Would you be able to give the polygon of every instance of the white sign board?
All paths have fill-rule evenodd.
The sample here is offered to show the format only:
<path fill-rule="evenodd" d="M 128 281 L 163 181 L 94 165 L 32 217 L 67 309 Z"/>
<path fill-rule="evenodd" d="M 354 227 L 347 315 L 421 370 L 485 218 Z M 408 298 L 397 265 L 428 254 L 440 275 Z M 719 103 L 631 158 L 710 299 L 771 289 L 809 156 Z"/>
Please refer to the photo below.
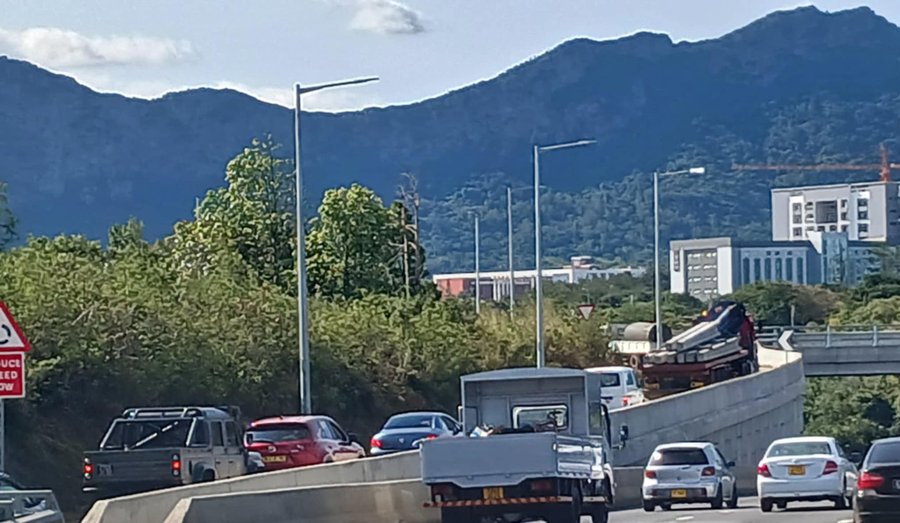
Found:
<path fill-rule="evenodd" d="M 31 351 L 31 346 L 20 327 L 15 321 L 9 311 L 5 303 L 0 302 L 0 352 L 19 352 L 23 353 Z"/>
<path fill-rule="evenodd" d="M 592 304 L 583 304 L 578 306 L 578 311 L 584 320 L 588 319 L 594 310 L 595 306 Z"/>

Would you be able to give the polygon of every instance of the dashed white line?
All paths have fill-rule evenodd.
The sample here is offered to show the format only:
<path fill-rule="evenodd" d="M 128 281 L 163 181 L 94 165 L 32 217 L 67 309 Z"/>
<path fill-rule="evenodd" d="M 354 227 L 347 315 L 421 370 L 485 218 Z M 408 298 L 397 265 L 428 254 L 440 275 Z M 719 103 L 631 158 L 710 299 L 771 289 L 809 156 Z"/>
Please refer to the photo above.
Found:
<path fill-rule="evenodd" d="M 694 519 L 694 516 L 682 516 L 676 518 L 675 521 L 689 521 Z"/>

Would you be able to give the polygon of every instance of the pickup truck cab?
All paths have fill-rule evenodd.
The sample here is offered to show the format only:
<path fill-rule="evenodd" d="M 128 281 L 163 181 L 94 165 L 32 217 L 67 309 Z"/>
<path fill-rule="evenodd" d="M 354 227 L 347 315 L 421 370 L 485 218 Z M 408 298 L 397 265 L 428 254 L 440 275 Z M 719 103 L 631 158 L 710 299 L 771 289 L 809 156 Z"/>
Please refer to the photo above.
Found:
<path fill-rule="evenodd" d="M 589 372 L 600 375 L 601 393 L 601 398 L 603 402 L 610 410 L 614 410 L 636 404 L 642 403 L 645 399 L 634 369 L 622 366 L 608 366 L 586 369 Z"/>
<path fill-rule="evenodd" d="M 222 407 L 167 407 L 163 408 L 133 408 L 125 410 L 121 416 L 112 421 L 97 450 L 85 452 L 83 462 L 83 491 L 97 497 L 108 497 L 239 476 L 248 473 L 249 457 L 242 444 L 237 409 Z"/>
<path fill-rule="evenodd" d="M 424 441 L 421 447 L 423 482 L 430 487 L 431 498 L 424 506 L 441 509 L 441 523 L 457 523 L 497 519 L 510 522 L 539 519 L 552 523 L 578 523 L 582 515 L 592 516 L 594 523 L 606 523 L 616 493 L 611 458 L 609 411 L 601 400 L 600 376 L 583 370 L 551 368 L 519 368 L 473 374 L 461 378 L 461 414 L 464 431 L 474 437 L 462 438 L 438 438 Z M 627 438 L 627 427 L 623 426 L 620 436 L 623 441 Z"/>

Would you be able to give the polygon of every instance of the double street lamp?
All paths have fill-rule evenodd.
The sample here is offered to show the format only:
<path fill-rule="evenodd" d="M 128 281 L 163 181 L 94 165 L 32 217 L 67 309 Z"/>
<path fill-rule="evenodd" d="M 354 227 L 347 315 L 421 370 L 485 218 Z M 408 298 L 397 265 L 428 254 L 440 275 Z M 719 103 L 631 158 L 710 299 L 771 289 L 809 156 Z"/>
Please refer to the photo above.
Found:
<path fill-rule="evenodd" d="M 535 218 L 534 222 L 535 238 L 535 286 L 536 308 L 536 366 L 542 369 L 545 365 L 544 333 L 543 322 L 542 287 L 541 244 L 540 183 L 540 169 L 539 165 L 540 153 L 589 145 L 597 142 L 591 139 L 580 140 L 544 146 L 538 145 L 533 145 L 534 191 L 534 208 Z"/>
<path fill-rule="evenodd" d="M 303 87 L 299 83 L 295 84 L 294 133 L 296 207 L 295 211 L 296 225 L 296 262 L 298 274 L 297 282 L 298 288 L 299 388 L 300 414 L 311 414 L 310 371 L 308 321 L 307 273 L 306 269 L 305 234 L 301 209 L 302 194 L 301 157 L 301 95 L 332 88 L 362 84 L 377 81 L 377 77 L 361 78 Z"/>
<path fill-rule="evenodd" d="M 654 212 L 654 260 L 655 282 L 654 288 L 655 300 L 656 348 L 658 351 L 661 347 L 663 333 L 662 329 L 661 306 L 660 271 L 660 264 L 659 260 L 660 254 L 659 203 L 659 177 L 675 176 L 686 174 L 705 174 L 705 167 L 696 167 L 682 170 L 663 172 L 654 171 L 653 182 Z"/>

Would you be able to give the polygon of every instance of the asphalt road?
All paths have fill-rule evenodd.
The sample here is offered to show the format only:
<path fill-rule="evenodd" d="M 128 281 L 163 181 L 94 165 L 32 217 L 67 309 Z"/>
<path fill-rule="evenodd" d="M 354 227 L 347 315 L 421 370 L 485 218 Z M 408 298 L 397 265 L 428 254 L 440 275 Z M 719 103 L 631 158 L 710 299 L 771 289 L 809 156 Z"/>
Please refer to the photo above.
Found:
<path fill-rule="evenodd" d="M 711 510 L 707 505 L 693 505 L 677 506 L 665 512 L 658 508 L 654 513 L 647 513 L 640 509 L 611 513 L 609 523 L 770 523 L 852 523 L 851 510 L 835 510 L 832 503 L 803 503 L 789 504 L 786 511 L 775 509 L 770 513 L 762 513 L 759 509 L 759 504 L 757 498 L 746 498 L 740 500 L 738 509 Z M 585 518 L 582 523 L 588 523 Z"/>

